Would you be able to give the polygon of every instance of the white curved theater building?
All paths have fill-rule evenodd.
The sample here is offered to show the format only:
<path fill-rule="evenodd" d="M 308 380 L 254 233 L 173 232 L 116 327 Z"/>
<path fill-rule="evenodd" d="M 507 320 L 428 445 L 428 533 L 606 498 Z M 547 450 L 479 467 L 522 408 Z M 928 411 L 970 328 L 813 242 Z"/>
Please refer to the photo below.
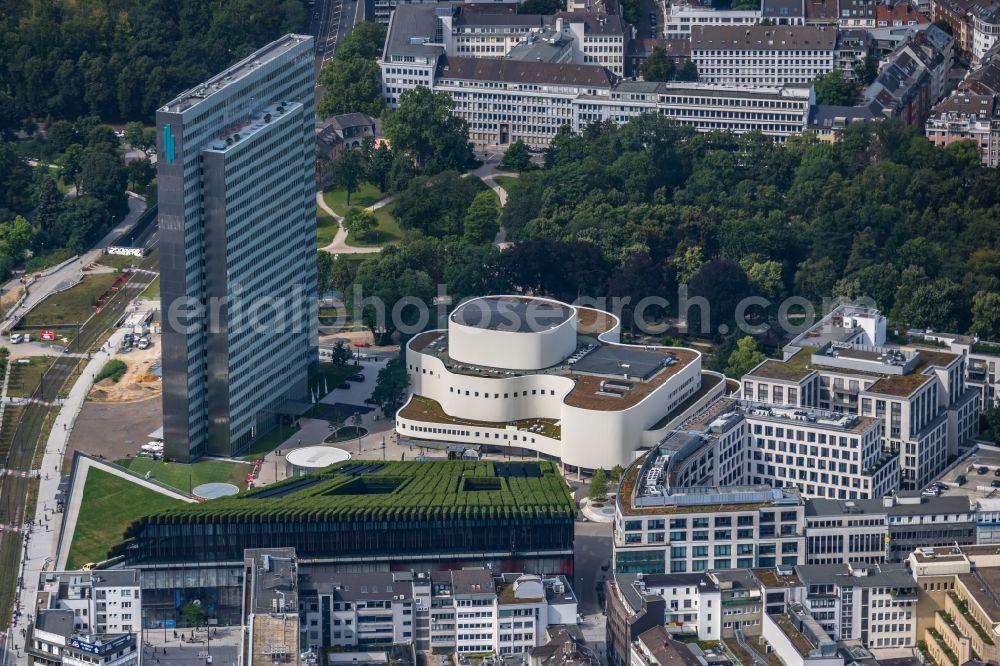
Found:
<path fill-rule="evenodd" d="M 413 395 L 396 416 L 396 428 L 401 440 L 483 445 L 489 449 L 522 453 L 535 452 L 587 470 L 630 464 L 640 450 L 651 447 L 670 434 L 671 430 L 725 390 L 722 375 L 701 371 L 701 355 L 692 349 L 620 344 L 620 322 L 616 316 L 594 309 L 577 307 L 549 299 L 515 296 L 489 296 L 468 301 L 450 313 L 447 330 L 434 330 L 417 335 L 407 344 L 406 359 Z"/>

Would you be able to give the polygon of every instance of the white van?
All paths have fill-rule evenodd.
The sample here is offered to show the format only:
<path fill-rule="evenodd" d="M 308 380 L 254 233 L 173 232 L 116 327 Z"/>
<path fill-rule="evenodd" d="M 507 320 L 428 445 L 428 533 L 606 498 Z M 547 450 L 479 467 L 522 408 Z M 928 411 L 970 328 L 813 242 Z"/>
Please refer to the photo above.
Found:
<path fill-rule="evenodd" d="M 19 334 L 13 334 L 10 338 L 10 343 L 13 344 L 20 344 L 22 341 L 22 336 Z"/>

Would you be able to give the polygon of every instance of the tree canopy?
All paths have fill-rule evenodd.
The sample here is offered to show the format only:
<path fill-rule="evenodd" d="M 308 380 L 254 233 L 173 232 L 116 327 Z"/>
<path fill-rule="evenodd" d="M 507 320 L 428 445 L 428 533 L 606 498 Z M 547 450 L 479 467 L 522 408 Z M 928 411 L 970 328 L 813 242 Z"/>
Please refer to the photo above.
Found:
<path fill-rule="evenodd" d="M 842 71 L 838 69 L 817 76 L 813 81 L 817 103 L 825 105 L 837 105 L 844 106 L 852 104 L 857 96 L 858 90 L 855 84 L 847 80 Z M 868 73 L 867 67 L 861 71 L 864 76 Z"/>
<path fill-rule="evenodd" d="M 410 151 L 418 166 L 432 173 L 448 170 L 463 171 L 475 162 L 468 136 L 468 126 L 466 121 L 451 114 L 454 103 L 450 96 L 443 92 L 433 92 L 423 85 L 399 94 L 398 108 L 386 110 L 383 115 L 383 132 L 395 150 Z"/>
<path fill-rule="evenodd" d="M 656 45 L 645 59 L 640 68 L 640 72 L 644 80 L 649 81 L 664 82 L 669 81 L 675 76 L 676 70 L 673 59 L 668 55 L 664 47 L 660 45 Z"/>
<path fill-rule="evenodd" d="M 39 3 L 19 1 L 5 3 L 0 41 L 0 71 L 4 72 L 0 93 L 0 130 L 9 131 L 29 117 L 73 119 L 92 113 L 104 120 L 151 120 L 153 110 L 177 94 L 288 32 L 304 32 L 307 25 L 306 5 L 300 0 L 237 0 L 211 4 L 196 0 L 123 0 L 113 3 L 72 2 L 63 0 Z"/>

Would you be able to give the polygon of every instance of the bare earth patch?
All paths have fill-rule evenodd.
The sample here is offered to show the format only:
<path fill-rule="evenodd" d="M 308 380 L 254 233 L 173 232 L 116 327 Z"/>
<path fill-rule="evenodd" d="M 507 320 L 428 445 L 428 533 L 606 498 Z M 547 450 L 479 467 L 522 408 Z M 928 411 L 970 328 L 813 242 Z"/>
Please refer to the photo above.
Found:
<path fill-rule="evenodd" d="M 145 350 L 134 349 L 130 352 L 116 354 L 113 358 L 123 361 L 128 368 L 118 383 L 109 378 L 96 383 L 92 388 L 88 397 L 89 401 L 119 403 L 140 401 L 160 395 L 162 383 L 160 379 L 150 371 L 151 366 L 159 362 L 158 336 L 151 347 Z"/>

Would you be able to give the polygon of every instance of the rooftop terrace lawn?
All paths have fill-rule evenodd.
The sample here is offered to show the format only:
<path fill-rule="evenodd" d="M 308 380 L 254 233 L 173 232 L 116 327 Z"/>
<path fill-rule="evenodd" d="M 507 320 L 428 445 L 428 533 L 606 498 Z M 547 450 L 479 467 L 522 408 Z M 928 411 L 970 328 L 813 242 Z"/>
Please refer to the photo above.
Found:
<path fill-rule="evenodd" d="M 793 624 L 789 617 L 783 614 L 776 614 L 771 617 L 790 641 L 801 656 L 805 657 L 809 655 L 813 647 L 809 641 Z"/>
<path fill-rule="evenodd" d="M 251 465 L 221 461 L 202 461 L 191 464 L 168 462 L 141 457 L 119 460 L 118 464 L 141 476 L 150 471 L 152 479 L 188 494 L 198 486 L 205 483 L 230 483 L 243 490 L 245 486 L 246 475 L 251 471 Z"/>
<path fill-rule="evenodd" d="M 561 437 L 561 427 L 556 425 L 554 420 L 541 418 L 526 419 L 509 422 L 489 422 L 458 418 L 447 414 L 438 402 L 422 396 L 415 395 L 399 414 L 404 418 L 434 423 L 461 425 L 473 427 L 503 428 L 508 425 L 514 425 L 521 431 L 533 426 L 542 426 L 537 434 L 557 439 Z"/>
<path fill-rule="evenodd" d="M 181 501 L 166 496 L 127 480 L 98 469 L 90 469 L 87 475 L 82 501 L 67 562 L 66 569 L 77 569 L 90 562 L 98 562 L 107 558 L 108 550 L 119 541 L 127 526 L 137 519 L 160 510 L 182 505 Z"/>
<path fill-rule="evenodd" d="M 333 466 L 323 471 L 273 484 L 234 497 L 175 507 L 154 518 L 189 520 L 197 523 L 209 519 L 263 520 L 306 515 L 312 520 L 385 520 L 400 517 L 418 518 L 531 517 L 573 518 L 576 508 L 567 486 L 554 464 L 548 461 L 515 462 L 469 461 L 382 462 L 370 461 L 352 461 Z"/>

